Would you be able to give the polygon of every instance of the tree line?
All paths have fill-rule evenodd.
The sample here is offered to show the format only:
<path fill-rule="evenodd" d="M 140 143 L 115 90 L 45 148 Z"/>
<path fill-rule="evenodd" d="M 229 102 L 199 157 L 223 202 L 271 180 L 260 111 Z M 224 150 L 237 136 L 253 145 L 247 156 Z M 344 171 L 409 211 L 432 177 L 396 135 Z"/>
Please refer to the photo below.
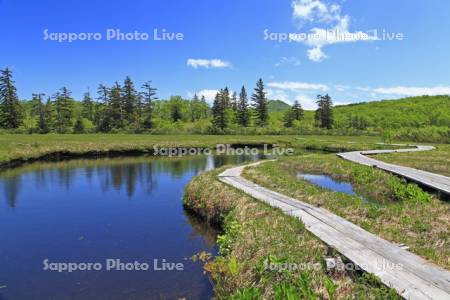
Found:
<path fill-rule="evenodd" d="M 225 132 L 230 126 L 239 127 L 266 127 L 269 123 L 269 104 L 262 79 L 258 80 L 252 94 L 249 99 L 245 86 L 241 87 L 239 94 L 232 92 L 226 87 L 220 90 L 215 97 L 211 108 L 208 104 L 204 96 L 194 95 L 192 99 L 186 100 L 179 96 L 173 96 L 166 100 L 161 100 L 156 96 L 157 90 L 150 81 L 144 82 L 138 90 L 130 77 L 126 77 L 123 83 L 116 82 L 110 87 L 100 84 L 93 96 L 89 90 L 84 94 L 82 101 L 77 101 L 73 98 L 69 89 L 64 87 L 54 94 L 49 96 L 42 93 L 33 93 L 31 101 L 19 101 L 11 69 L 0 70 L 0 126 L 4 129 L 16 129 L 25 124 L 30 133 L 51 133 L 119 132 L 123 131 L 139 133 L 149 131 L 168 123 L 173 124 L 188 122 L 209 122 L 209 133 L 218 133 Z M 317 100 L 318 108 L 315 115 L 316 126 L 329 129 L 333 126 L 332 101 L 328 95 L 323 96 L 319 95 Z M 283 121 L 284 127 L 289 128 L 294 126 L 296 121 L 301 121 L 305 115 L 300 103 L 296 101 L 284 114 Z"/>

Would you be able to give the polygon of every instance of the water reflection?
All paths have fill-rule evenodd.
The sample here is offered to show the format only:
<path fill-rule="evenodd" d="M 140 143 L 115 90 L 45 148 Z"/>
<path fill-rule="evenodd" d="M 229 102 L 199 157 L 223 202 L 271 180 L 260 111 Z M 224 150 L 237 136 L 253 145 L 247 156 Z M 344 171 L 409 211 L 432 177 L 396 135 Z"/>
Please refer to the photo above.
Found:
<path fill-rule="evenodd" d="M 262 158 L 262 155 L 254 156 L 211 156 L 180 157 L 170 158 L 138 157 L 133 157 L 94 159 L 80 159 L 61 162 L 47 163 L 35 163 L 25 166 L 0 172 L 0 182 L 5 199 L 9 207 L 14 208 L 21 188 L 21 182 L 25 177 L 28 185 L 32 182 L 36 188 L 45 188 L 56 185 L 70 191 L 72 184 L 81 174 L 91 183 L 95 177 L 99 181 L 103 191 L 114 189 L 118 191 L 125 191 L 129 199 L 134 195 L 137 185 L 147 186 L 147 193 L 150 194 L 157 183 L 154 177 L 154 173 L 165 173 L 174 178 L 182 178 L 186 173 L 195 174 L 205 170 L 210 170 L 215 167 L 233 163 L 241 163 Z"/>
<path fill-rule="evenodd" d="M 322 175 L 298 173 L 297 178 L 305 180 L 326 189 L 337 192 L 341 192 L 350 195 L 355 196 L 367 202 L 367 199 L 360 195 L 355 192 L 351 183 L 342 181 L 338 181 L 327 175 Z"/>
<path fill-rule="evenodd" d="M 183 210 L 181 199 L 185 185 L 200 172 L 224 165 L 259 159 L 261 157 L 211 156 L 197 156 L 176 158 L 132 157 L 72 160 L 52 163 L 36 163 L 0 172 L 0 227 L 2 239 L 0 243 L 0 286 L 7 285 L 0 290 L 0 299 L 137 299 L 170 298 L 206 299 L 212 296 L 212 288 L 200 265 L 185 260 L 194 254 L 203 251 L 216 253 L 216 231 Z M 47 258 L 51 261 L 68 262 L 90 262 L 103 261 L 107 258 L 116 258 L 126 261 L 152 261 L 156 258 L 185 263 L 185 272 L 112 272 L 102 271 L 94 272 L 56 273 L 42 270 L 42 261 Z"/>

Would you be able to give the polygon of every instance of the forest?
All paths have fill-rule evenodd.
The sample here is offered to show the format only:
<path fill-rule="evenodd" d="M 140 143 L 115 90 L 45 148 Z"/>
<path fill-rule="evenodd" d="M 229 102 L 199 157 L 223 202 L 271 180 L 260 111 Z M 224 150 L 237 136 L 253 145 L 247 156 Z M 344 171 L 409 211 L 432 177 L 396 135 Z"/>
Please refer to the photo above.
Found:
<path fill-rule="evenodd" d="M 129 76 L 120 83 L 116 82 L 110 86 L 99 84 L 95 91 L 86 91 L 82 99 L 74 99 L 69 87 L 63 87 L 51 95 L 36 92 L 28 99 L 19 99 L 11 70 L 7 68 L 0 73 L 0 133 L 44 134 L 51 133 L 129 133 L 152 134 L 267 134 L 280 135 L 284 134 L 299 135 L 368 135 L 383 136 L 385 140 L 396 139 L 427 142 L 450 142 L 450 96 L 422 96 L 393 100 L 373 101 L 334 107 L 332 99 L 329 95 L 317 95 L 317 110 L 313 111 L 304 110 L 297 101 L 290 105 L 280 100 L 267 98 L 263 80 L 259 79 L 253 89 L 249 93 L 243 85 L 236 93 L 226 86 L 220 90 L 211 104 L 202 96 L 194 95 L 191 100 L 175 95 L 165 99 L 158 99 L 157 88 L 149 81 L 136 85 Z"/>

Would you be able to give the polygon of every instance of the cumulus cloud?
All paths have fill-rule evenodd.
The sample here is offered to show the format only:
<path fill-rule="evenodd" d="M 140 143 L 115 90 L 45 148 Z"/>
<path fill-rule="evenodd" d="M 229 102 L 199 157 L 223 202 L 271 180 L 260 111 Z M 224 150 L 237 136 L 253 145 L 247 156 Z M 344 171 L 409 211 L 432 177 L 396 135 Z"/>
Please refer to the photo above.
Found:
<path fill-rule="evenodd" d="M 220 59 L 197 59 L 189 58 L 187 61 L 187 65 L 196 69 L 199 68 L 229 68 L 231 67 L 231 63 Z"/>
<path fill-rule="evenodd" d="M 373 89 L 373 92 L 381 94 L 397 95 L 404 96 L 409 96 L 432 95 L 450 95 L 450 86 L 446 86 L 424 87 L 414 87 L 398 86 L 396 87 L 385 87 L 377 88 Z"/>
<path fill-rule="evenodd" d="M 312 90 L 316 91 L 318 90 L 323 91 L 327 91 L 328 90 L 328 86 L 323 84 L 307 83 L 303 82 L 287 81 L 282 81 L 284 82 L 270 82 L 266 85 L 271 88 L 283 90 L 297 91 L 308 90 Z"/>
<path fill-rule="evenodd" d="M 327 28 L 319 27 L 313 27 L 308 33 L 307 38 L 297 40 L 303 43 L 310 47 L 307 52 L 308 59 L 319 63 L 328 57 L 322 49 L 326 46 L 341 43 L 364 41 L 373 41 L 378 39 L 376 36 L 360 31 L 351 32 L 349 28 L 350 24 L 350 17 L 347 15 L 342 15 L 340 6 L 336 4 L 329 4 L 319 0 L 296 0 L 292 2 L 293 12 L 293 18 L 300 28 L 306 23 L 327 25 Z"/>

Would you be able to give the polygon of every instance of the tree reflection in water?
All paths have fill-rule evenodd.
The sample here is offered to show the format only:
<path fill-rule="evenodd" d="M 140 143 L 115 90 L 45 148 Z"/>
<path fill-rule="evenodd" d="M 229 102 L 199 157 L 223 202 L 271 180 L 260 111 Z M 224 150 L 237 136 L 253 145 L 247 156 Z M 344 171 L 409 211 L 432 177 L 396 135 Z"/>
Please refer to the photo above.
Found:
<path fill-rule="evenodd" d="M 32 182 L 39 188 L 48 188 L 56 186 L 69 190 L 75 180 L 79 180 L 81 173 L 86 181 L 91 182 L 94 177 L 98 178 L 103 191 L 113 190 L 122 191 L 130 198 L 134 195 L 138 184 L 146 187 L 146 193 L 150 195 L 157 183 L 155 174 L 160 173 L 168 174 L 174 178 L 180 178 L 189 173 L 195 175 L 202 171 L 233 163 L 240 163 L 261 158 L 261 156 L 256 157 L 242 156 L 216 156 L 192 156 L 165 158 L 161 157 L 156 158 L 147 156 L 139 157 L 104 158 L 98 159 L 78 159 L 56 162 L 41 162 L 29 164 L 18 168 L 3 170 L 0 174 L 0 182 L 7 205 L 12 208 L 16 207 L 17 199 L 22 187 L 21 183 L 26 176 L 27 183 Z"/>

